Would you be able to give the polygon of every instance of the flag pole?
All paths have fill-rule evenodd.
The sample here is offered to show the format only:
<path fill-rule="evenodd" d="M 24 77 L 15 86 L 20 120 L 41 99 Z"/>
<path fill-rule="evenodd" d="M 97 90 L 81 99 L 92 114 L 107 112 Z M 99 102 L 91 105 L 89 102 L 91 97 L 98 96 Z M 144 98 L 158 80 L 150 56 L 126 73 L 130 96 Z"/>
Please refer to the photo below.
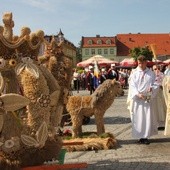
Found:
<path fill-rule="evenodd" d="M 99 72 L 98 63 L 96 59 L 95 58 L 94 65 L 94 72 L 95 80 L 95 84 L 98 88 L 99 82 L 98 83 L 99 79 L 98 81 L 99 77 Z"/>
<path fill-rule="evenodd" d="M 154 56 L 154 59 L 157 66 L 158 63 L 157 62 L 156 49 L 156 44 L 152 44 L 150 45 L 151 49 L 151 50 Z"/>

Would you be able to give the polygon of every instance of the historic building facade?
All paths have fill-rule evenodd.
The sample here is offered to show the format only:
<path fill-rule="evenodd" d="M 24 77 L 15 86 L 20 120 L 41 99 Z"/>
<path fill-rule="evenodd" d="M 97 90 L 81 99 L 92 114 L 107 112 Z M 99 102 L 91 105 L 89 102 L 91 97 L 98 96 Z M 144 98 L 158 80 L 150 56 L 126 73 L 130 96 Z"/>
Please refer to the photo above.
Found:
<path fill-rule="evenodd" d="M 115 37 L 100 37 L 100 35 L 96 35 L 96 37 L 82 37 L 82 60 L 85 60 L 95 55 L 101 55 L 109 59 L 116 60 L 117 50 L 117 48 L 115 42 Z"/>
<path fill-rule="evenodd" d="M 55 39 L 58 43 L 61 43 L 62 49 L 64 53 L 64 55 L 70 58 L 70 60 L 71 58 L 73 62 L 73 66 L 76 66 L 77 61 L 76 60 L 76 51 L 77 49 L 75 45 L 74 47 L 74 44 L 69 41 L 66 39 L 65 39 L 64 35 L 61 30 L 61 28 L 59 32 L 57 35 L 54 35 Z M 51 35 L 45 35 L 45 39 L 49 42 L 50 42 L 53 36 Z"/>
<path fill-rule="evenodd" d="M 155 44 L 156 48 L 156 54 L 158 59 L 163 61 L 169 58 L 170 58 L 170 33 L 150 34 L 144 34 L 140 33 L 134 34 L 130 33 L 128 34 L 117 34 L 116 36 L 112 37 L 100 37 L 102 36 L 98 35 L 95 37 L 82 37 L 82 60 L 84 60 L 91 57 L 95 55 L 101 55 L 107 58 L 118 61 L 119 62 L 123 60 L 125 58 L 129 57 L 129 53 L 130 49 L 132 49 L 136 47 L 144 47 L 149 46 L 149 48 L 151 44 Z"/>

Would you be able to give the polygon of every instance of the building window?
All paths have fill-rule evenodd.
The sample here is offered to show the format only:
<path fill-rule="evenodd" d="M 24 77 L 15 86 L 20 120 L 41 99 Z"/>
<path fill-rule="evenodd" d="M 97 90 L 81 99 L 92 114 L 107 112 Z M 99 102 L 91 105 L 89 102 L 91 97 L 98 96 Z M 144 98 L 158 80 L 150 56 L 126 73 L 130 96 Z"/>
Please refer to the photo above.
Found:
<path fill-rule="evenodd" d="M 102 50 L 100 49 L 98 49 L 98 54 L 102 55 L 100 54 L 102 54 Z"/>
<path fill-rule="evenodd" d="M 107 41 L 106 39 L 106 44 L 110 45 L 111 44 L 111 40 L 109 38 Z"/>
<path fill-rule="evenodd" d="M 114 49 L 110 49 L 110 54 L 114 54 Z"/>
<path fill-rule="evenodd" d="M 88 44 L 91 45 L 92 45 L 92 40 L 88 40 Z"/>
<path fill-rule="evenodd" d="M 85 55 L 89 55 L 89 49 L 85 49 Z"/>
<path fill-rule="evenodd" d="M 91 49 L 91 54 L 94 55 L 95 53 L 95 49 Z"/>
<path fill-rule="evenodd" d="M 104 49 L 104 54 L 108 54 L 108 49 Z"/>
<path fill-rule="evenodd" d="M 100 45 L 102 44 L 102 41 L 101 40 L 97 40 L 97 44 Z"/>

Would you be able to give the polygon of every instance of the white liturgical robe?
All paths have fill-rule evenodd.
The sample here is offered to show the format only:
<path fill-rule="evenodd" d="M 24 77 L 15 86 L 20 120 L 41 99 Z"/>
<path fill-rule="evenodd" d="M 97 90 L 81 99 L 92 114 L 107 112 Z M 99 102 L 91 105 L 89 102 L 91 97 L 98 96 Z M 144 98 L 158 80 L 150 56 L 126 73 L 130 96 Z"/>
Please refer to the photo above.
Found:
<path fill-rule="evenodd" d="M 153 72 L 148 68 L 144 69 L 146 70 L 141 70 L 138 66 L 135 71 L 132 73 L 131 78 L 129 84 L 129 86 L 131 90 L 130 97 L 132 101 L 131 109 L 132 117 L 132 137 L 137 138 L 149 138 L 149 137 L 158 133 L 157 128 L 157 121 L 155 116 L 154 115 L 152 107 L 153 105 L 152 103 L 154 95 L 153 94 L 153 88 L 151 92 L 150 91 L 151 89 L 155 79 L 155 76 Z M 146 96 L 146 100 L 138 98 L 138 94 L 141 93 Z"/>
<path fill-rule="evenodd" d="M 153 102 L 154 106 L 153 105 L 154 109 L 154 115 L 158 116 L 157 117 L 158 128 L 159 127 L 163 127 L 165 126 L 166 114 L 166 109 L 167 111 L 165 100 L 163 95 L 163 91 L 162 88 L 159 87 L 161 87 L 164 76 L 164 74 L 163 73 L 159 71 L 159 72 L 156 73 L 155 84 L 154 82 L 155 95 L 156 95 Z"/>
<path fill-rule="evenodd" d="M 163 91 L 164 95 L 167 108 L 166 118 L 165 129 L 164 135 L 170 135 L 170 76 L 165 76 L 163 80 Z"/>

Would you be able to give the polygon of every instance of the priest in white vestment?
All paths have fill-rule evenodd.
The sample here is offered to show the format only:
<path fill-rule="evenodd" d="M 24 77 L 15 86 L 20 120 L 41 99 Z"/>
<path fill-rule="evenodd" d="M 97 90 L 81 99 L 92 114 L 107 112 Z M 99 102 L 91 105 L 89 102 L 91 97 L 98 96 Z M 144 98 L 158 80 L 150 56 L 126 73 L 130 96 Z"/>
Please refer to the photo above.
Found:
<path fill-rule="evenodd" d="M 166 75 L 163 80 L 163 93 L 164 95 L 167 108 L 166 118 L 165 127 L 164 135 L 169 136 L 170 134 L 170 76 Z"/>
<path fill-rule="evenodd" d="M 139 56 L 138 59 L 138 66 L 134 72 L 132 73 L 131 78 L 129 84 L 129 86 L 131 90 L 130 97 L 132 100 L 131 112 L 132 114 L 132 137 L 138 139 L 139 139 L 138 143 L 145 144 L 150 144 L 149 140 L 148 139 L 150 136 L 155 135 L 158 133 L 157 126 L 157 121 L 152 108 L 153 93 L 154 89 L 152 88 L 155 80 L 155 76 L 153 72 L 153 71 L 148 68 L 147 67 L 147 61 L 145 56 Z"/>
<path fill-rule="evenodd" d="M 154 85 L 155 93 L 154 102 L 153 100 L 154 113 L 157 117 L 158 130 L 164 130 L 166 117 L 166 105 L 163 93 L 162 83 L 164 76 L 164 75 L 160 70 L 160 66 L 158 65 L 153 65 L 153 70 L 155 74 L 155 81 Z"/>

